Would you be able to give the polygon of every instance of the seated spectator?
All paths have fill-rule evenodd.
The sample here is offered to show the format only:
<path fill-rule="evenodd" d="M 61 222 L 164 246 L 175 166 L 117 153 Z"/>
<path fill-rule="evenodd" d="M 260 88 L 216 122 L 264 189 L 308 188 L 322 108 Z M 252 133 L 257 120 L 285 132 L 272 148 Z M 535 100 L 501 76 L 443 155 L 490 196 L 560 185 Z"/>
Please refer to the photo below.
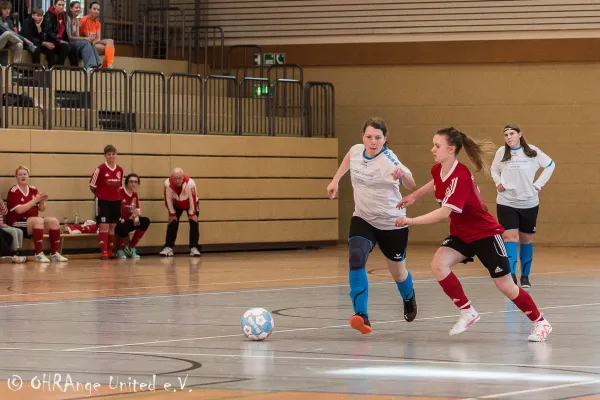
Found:
<path fill-rule="evenodd" d="M 50 68 L 55 65 L 55 54 L 56 46 L 51 42 L 46 40 L 42 25 L 43 17 L 43 12 L 41 8 L 33 8 L 31 18 L 26 19 L 23 24 L 21 35 L 30 41 L 35 45 L 35 49 L 32 53 L 28 47 L 28 49 L 32 54 L 32 64 L 41 64 L 40 57 L 41 53 L 45 54 L 47 60 L 48 68 Z"/>
<path fill-rule="evenodd" d="M 18 255 L 18 250 L 22 247 L 23 237 L 23 231 L 18 228 L 12 227 L 6 224 L 4 220 L 8 213 L 8 209 L 2 199 L 0 197 L 0 231 L 2 231 L 2 237 L 0 239 L 6 243 L 11 242 L 12 262 L 17 263 L 23 263 L 27 261 L 26 257 Z M 10 239 L 5 238 L 5 234 L 10 235 Z M 6 256 L 3 253 L 2 256 Z"/>
<path fill-rule="evenodd" d="M 105 56 L 102 64 L 103 68 L 112 68 L 115 54 L 114 43 L 112 39 L 102 39 L 101 34 L 101 24 L 99 19 L 100 11 L 100 6 L 98 2 L 94 1 L 90 3 L 88 10 L 88 14 L 81 19 L 80 24 L 80 31 L 81 35 L 90 38 L 95 46 L 99 54 Z"/>
<path fill-rule="evenodd" d="M 45 14 L 43 20 L 42 25 L 46 41 L 51 42 L 55 47 L 53 55 L 52 65 L 64 65 L 70 51 L 70 47 L 66 27 L 65 0 L 54 0 L 54 6 L 51 6 Z"/>
<path fill-rule="evenodd" d="M 51 249 L 51 257 L 52 261 L 64 262 L 69 261 L 58 252 L 61 240 L 60 235 L 60 225 L 58 220 L 53 217 L 40 217 L 39 212 L 45 210 L 46 204 L 45 204 L 48 199 L 47 195 L 38 191 L 35 187 L 29 185 L 30 170 L 24 166 L 19 166 L 15 173 L 17 184 L 10 189 L 8 193 L 7 203 L 9 211 L 7 217 L 8 225 L 14 227 L 21 229 L 25 238 L 33 238 L 35 250 L 35 260 L 42 263 L 49 263 L 50 261 L 42 251 L 44 233 L 46 230 L 49 234 Z"/>
<path fill-rule="evenodd" d="M 115 229 L 115 233 L 119 238 L 117 252 L 116 254 L 118 258 L 125 259 L 127 254 L 134 258 L 138 259 L 141 257 L 137 254 L 136 247 L 150 225 L 150 219 L 146 217 L 142 216 L 139 199 L 137 192 L 137 187 L 140 183 L 140 179 L 136 173 L 130 173 L 125 179 L 125 188 L 120 188 L 121 196 L 121 217 Z M 128 246 L 125 248 L 125 240 L 129 235 L 130 232 L 135 232 Z"/>
<path fill-rule="evenodd" d="M 190 256 L 195 257 L 202 255 L 198 248 L 199 236 L 198 213 L 198 202 L 195 183 L 193 179 L 185 175 L 181 168 L 175 168 L 172 172 L 170 177 L 165 181 L 164 198 L 169 215 L 166 236 L 166 243 L 159 255 L 169 257 L 174 255 L 173 250 L 178 231 L 179 224 L 179 220 L 183 212 L 187 211 L 188 220 L 190 225 L 189 234 L 189 238 Z"/>
<path fill-rule="evenodd" d="M 88 69 L 94 69 L 100 67 L 102 64 L 99 54 L 89 38 L 80 36 L 80 31 L 78 17 L 81 13 L 81 6 L 79 1 L 74 1 L 69 3 L 69 7 L 67 28 L 67 32 L 71 49 L 69 56 L 70 62 L 72 66 L 78 66 L 78 59 L 82 59 L 84 63 L 84 68 Z"/>
<path fill-rule="evenodd" d="M 14 24 L 10 17 L 12 6 L 9 1 L 1 1 L 0 4 L 0 49 L 8 49 L 13 52 L 13 63 L 20 63 L 22 58 L 23 46 L 23 41 L 14 31 Z"/>

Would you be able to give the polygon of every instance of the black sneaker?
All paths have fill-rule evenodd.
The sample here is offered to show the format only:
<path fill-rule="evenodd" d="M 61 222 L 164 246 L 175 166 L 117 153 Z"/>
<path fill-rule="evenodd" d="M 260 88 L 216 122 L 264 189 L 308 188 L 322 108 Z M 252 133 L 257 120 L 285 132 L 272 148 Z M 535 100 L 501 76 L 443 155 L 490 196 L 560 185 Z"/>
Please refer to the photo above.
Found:
<path fill-rule="evenodd" d="M 404 309 L 404 318 L 407 322 L 411 322 L 416 318 L 417 314 L 417 309 L 416 296 L 414 290 L 413 291 L 413 297 L 410 299 L 403 299 Z"/>
<path fill-rule="evenodd" d="M 522 288 L 527 289 L 531 288 L 531 285 L 528 276 L 522 276 L 520 280 Z"/>
<path fill-rule="evenodd" d="M 358 313 L 350 318 L 350 324 L 352 328 L 357 330 L 363 334 L 367 334 L 372 332 L 371 324 L 367 316 L 361 313 Z"/>
<path fill-rule="evenodd" d="M 514 282 L 514 283 L 518 285 L 517 278 L 518 277 L 514 274 L 511 274 L 512 278 Z"/>

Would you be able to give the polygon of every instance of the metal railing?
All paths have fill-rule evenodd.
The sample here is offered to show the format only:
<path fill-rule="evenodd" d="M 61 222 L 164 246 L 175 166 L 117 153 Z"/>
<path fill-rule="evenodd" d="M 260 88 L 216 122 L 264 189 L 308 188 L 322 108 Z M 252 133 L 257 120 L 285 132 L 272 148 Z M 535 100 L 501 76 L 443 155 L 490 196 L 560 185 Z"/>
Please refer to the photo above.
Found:
<path fill-rule="evenodd" d="M 90 91 L 92 94 L 91 121 L 91 130 L 127 131 L 130 131 L 129 97 L 130 97 L 128 76 L 126 71 L 119 69 L 97 69 L 92 72 L 90 79 Z"/>
<path fill-rule="evenodd" d="M 306 83 L 304 87 L 304 102 L 305 100 L 304 111 L 306 116 L 305 131 L 307 137 L 335 137 L 335 92 L 333 84 L 326 82 L 316 82 L 312 81 Z"/>
<path fill-rule="evenodd" d="M 173 57 L 178 57 L 185 58 L 185 20 L 183 11 L 178 7 L 157 7 L 146 9 L 143 20 L 143 41 L 142 45 L 143 53 L 143 57 L 146 58 L 147 42 L 147 38 L 149 35 L 150 47 L 149 45 L 150 54 L 150 58 L 165 59 L 169 60 L 169 49 L 174 48 Z M 171 11 L 177 12 L 179 16 L 174 24 L 170 24 Z M 177 55 L 177 50 L 180 46 L 181 53 Z M 178 43 L 178 31 L 180 32 Z M 149 27 L 147 21 L 150 20 Z M 148 36 L 148 27 L 150 31 Z M 171 30 L 173 35 L 171 37 Z"/>
<path fill-rule="evenodd" d="M 273 82 L 279 79 L 287 79 L 296 80 L 303 84 L 304 80 L 303 68 L 297 64 L 276 64 L 268 67 L 267 72 L 267 78 L 272 82 Z"/>
<path fill-rule="evenodd" d="M 272 96 L 270 100 L 269 115 L 270 122 L 269 135 L 273 136 L 280 134 L 287 136 L 303 136 L 304 129 L 303 125 L 304 121 L 303 108 L 303 88 L 300 80 L 282 79 L 277 79 L 273 85 L 272 90 Z"/>
<path fill-rule="evenodd" d="M 227 71 L 230 76 L 236 76 L 239 80 L 248 77 L 259 78 L 263 78 L 265 74 L 264 67 L 262 66 L 263 54 L 261 47 L 257 45 L 234 45 L 229 48 L 228 55 L 228 60 Z M 254 58 L 257 53 L 260 61 L 258 65 L 254 65 Z"/>
<path fill-rule="evenodd" d="M 4 126 L 7 128 L 28 128 L 47 129 L 48 125 L 48 115 L 46 115 L 48 103 L 48 97 L 50 93 L 50 78 L 48 72 L 44 67 L 40 65 L 20 63 L 14 63 L 5 68 L 5 78 L 3 84 L 2 102 L 4 114 Z"/>
<path fill-rule="evenodd" d="M 224 33 L 223 28 L 197 25 L 191 28 L 189 39 L 188 68 L 188 73 L 196 73 L 205 76 L 213 74 L 222 74 L 224 67 Z M 203 66 L 203 70 L 200 71 L 201 66 Z M 194 46 L 192 51 L 192 42 Z"/>
<path fill-rule="evenodd" d="M 188 133 L 198 133 L 203 131 L 203 96 L 204 82 L 201 76 L 193 74 L 173 73 L 167 78 L 167 91 L 166 95 L 168 112 L 167 113 L 167 132 Z"/>
<path fill-rule="evenodd" d="M 237 134 L 237 129 L 236 101 L 237 97 L 237 82 L 235 77 L 229 76 L 210 75 L 206 77 L 204 89 L 204 128 L 203 132 Z M 234 96 L 230 96 L 233 92 Z"/>
<path fill-rule="evenodd" d="M 50 129 L 68 129 L 89 130 L 89 110 L 92 101 L 88 83 L 88 75 L 84 69 L 80 67 L 60 66 L 54 66 L 49 71 L 51 80 L 50 103 L 53 106 L 48 111 L 50 115 L 48 125 Z"/>
<path fill-rule="evenodd" d="M 269 133 L 268 115 L 271 102 L 271 86 L 269 81 L 265 78 L 244 77 L 239 81 L 238 88 L 238 134 L 243 135 L 264 135 Z"/>
<path fill-rule="evenodd" d="M 165 77 L 162 72 L 136 70 L 131 73 L 129 77 L 129 82 L 131 93 L 129 99 L 131 120 L 130 125 L 130 130 L 134 131 L 157 132 L 166 133 L 166 116 Z"/>
<path fill-rule="evenodd" d="M 245 77 L 239 80 L 232 76 L 210 75 L 204 78 L 195 74 L 173 73 L 167 78 L 158 71 L 134 71 L 130 73 L 117 69 L 97 69 L 90 74 L 82 68 L 57 66 L 47 72 L 43 66 L 27 64 L 10 64 L 0 78 L 0 104 L 1 126 L 7 128 L 100 130 L 134 132 L 138 131 L 171 133 L 290 136 L 335 137 L 335 94 L 333 85 L 326 82 L 309 82 L 303 87 L 299 80 L 279 79 L 272 83 L 266 78 Z"/>

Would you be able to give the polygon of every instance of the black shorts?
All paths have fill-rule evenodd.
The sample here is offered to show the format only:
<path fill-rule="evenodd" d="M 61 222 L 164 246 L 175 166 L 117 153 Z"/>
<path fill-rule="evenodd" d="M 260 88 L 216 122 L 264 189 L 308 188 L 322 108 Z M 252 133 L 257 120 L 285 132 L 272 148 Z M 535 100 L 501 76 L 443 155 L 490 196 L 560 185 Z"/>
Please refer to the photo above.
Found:
<path fill-rule="evenodd" d="M 388 230 L 381 230 L 374 227 L 364 220 L 356 216 L 351 217 L 349 239 L 355 237 L 361 237 L 371 242 L 372 246 L 371 251 L 373 250 L 376 244 L 379 244 L 380 249 L 387 259 L 397 262 L 405 260 L 408 238 L 408 228 Z"/>
<path fill-rule="evenodd" d="M 505 230 L 513 230 L 517 229 L 521 232 L 529 234 L 533 234 L 536 233 L 536 225 L 539 208 L 539 206 L 531 208 L 523 209 L 497 204 L 497 215 L 499 223 L 503 226 Z"/>
<path fill-rule="evenodd" d="M 97 224 L 104 223 L 112 224 L 116 224 L 120 220 L 121 212 L 121 200 L 112 201 L 104 200 L 96 198 L 96 220 Z"/>
<path fill-rule="evenodd" d="M 133 220 L 121 221 L 118 222 L 115 229 L 115 234 L 120 237 L 126 237 L 129 233 L 137 230 L 138 229 L 145 231 L 147 230 L 150 224 L 149 218 L 141 216 L 139 219 L 139 223 L 136 225 Z"/>
<path fill-rule="evenodd" d="M 449 236 L 442 242 L 441 246 L 451 248 L 455 250 L 467 258 L 461 263 L 466 263 L 474 261 L 473 257 L 476 256 L 488 270 L 491 277 L 496 278 L 504 276 L 510 273 L 509 261 L 501 234 L 496 235 L 478 240 L 467 244 L 456 236 Z"/>
<path fill-rule="evenodd" d="M 20 220 L 19 220 L 14 223 L 13 226 L 14 227 L 19 229 L 22 230 L 23 234 L 23 238 L 30 238 L 33 236 L 27 233 L 27 219 L 25 218 Z"/>

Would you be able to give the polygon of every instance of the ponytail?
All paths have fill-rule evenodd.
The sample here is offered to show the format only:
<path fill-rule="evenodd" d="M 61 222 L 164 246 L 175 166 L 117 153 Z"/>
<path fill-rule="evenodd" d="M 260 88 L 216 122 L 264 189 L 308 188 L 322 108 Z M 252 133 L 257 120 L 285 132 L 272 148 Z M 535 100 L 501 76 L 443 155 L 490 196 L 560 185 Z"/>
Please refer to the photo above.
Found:
<path fill-rule="evenodd" d="M 485 140 L 475 140 L 462 132 L 453 127 L 440 129 L 436 134 L 446 136 L 449 145 L 455 146 L 456 150 L 454 154 L 458 155 L 461 149 L 464 148 L 467 155 L 475 168 L 476 172 L 483 170 L 489 177 L 490 173 L 490 164 L 486 157 L 492 156 L 495 152 L 496 146 L 493 142 Z"/>

